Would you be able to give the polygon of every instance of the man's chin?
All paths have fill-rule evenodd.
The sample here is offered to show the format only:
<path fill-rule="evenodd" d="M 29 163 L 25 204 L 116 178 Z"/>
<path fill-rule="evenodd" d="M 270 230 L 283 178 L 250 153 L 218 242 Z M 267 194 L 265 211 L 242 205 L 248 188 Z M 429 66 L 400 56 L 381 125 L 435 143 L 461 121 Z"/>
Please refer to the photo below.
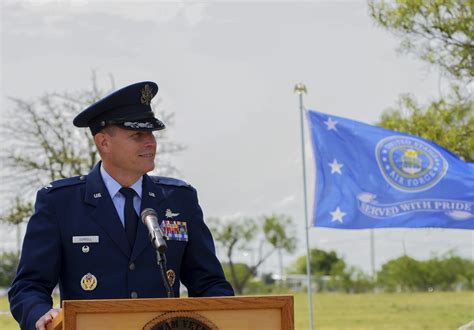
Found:
<path fill-rule="evenodd" d="M 155 168 L 155 164 L 153 163 L 154 164 L 149 164 L 151 165 L 147 166 L 145 174 L 146 173 L 153 171 Z"/>

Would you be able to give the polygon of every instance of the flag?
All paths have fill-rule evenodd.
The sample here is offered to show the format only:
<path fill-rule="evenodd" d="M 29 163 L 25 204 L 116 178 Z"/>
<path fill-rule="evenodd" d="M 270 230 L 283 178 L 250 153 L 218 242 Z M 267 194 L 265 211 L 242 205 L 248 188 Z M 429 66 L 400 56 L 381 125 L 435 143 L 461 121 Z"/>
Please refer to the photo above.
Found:
<path fill-rule="evenodd" d="M 464 162 L 452 153 L 431 141 L 415 136 L 390 130 L 339 117 L 308 110 L 307 117 L 311 133 L 316 166 L 316 187 L 314 205 L 313 226 L 347 229 L 398 227 L 407 227 L 411 228 L 430 227 L 474 229 L 474 163 Z"/>

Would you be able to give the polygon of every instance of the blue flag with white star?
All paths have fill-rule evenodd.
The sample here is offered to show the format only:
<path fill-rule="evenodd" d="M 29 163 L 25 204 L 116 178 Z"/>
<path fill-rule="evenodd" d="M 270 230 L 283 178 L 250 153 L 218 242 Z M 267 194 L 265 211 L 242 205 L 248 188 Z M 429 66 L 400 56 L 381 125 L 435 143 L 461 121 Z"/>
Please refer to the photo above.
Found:
<path fill-rule="evenodd" d="M 401 133 L 343 118 L 308 110 L 307 116 L 311 133 L 316 165 L 316 187 L 314 207 L 314 226 L 347 229 L 398 227 L 418 228 L 423 227 L 434 227 L 468 229 L 474 229 L 474 163 L 464 162 L 452 153 L 431 141 L 412 135 Z"/>

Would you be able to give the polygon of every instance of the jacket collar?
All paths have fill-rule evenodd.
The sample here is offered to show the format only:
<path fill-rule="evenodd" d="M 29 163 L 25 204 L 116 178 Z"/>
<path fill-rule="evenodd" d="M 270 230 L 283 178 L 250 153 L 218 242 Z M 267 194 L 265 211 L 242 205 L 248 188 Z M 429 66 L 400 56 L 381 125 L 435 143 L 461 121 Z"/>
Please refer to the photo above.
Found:
<path fill-rule="evenodd" d="M 111 198 L 101 176 L 100 171 L 101 162 L 99 162 L 88 175 L 86 181 L 86 186 L 84 199 L 85 203 L 89 204 L 95 207 L 91 214 L 93 218 L 104 230 L 117 245 L 123 253 L 133 261 L 138 257 L 138 256 L 150 242 L 147 227 L 142 223 L 140 215 L 137 230 L 137 235 L 133 249 L 130 248 L 124 229 Z M 147 208 L 153 208 L 159 215 L 165 213 L 162 204 L 165 200 L 164 193 L 153 181 L 146 173 L 143 177 L 142 188 L 141 211 Z"/>

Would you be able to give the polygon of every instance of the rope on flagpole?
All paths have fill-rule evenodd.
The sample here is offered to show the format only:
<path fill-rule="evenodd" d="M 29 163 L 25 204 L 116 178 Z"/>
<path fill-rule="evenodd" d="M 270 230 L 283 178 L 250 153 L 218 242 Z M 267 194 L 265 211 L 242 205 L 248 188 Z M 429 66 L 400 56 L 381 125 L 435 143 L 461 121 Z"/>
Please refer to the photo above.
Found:
<path fill-rule="evenodd" d="M 309 315 L 309 329 L 313 330 L 313 319 L 312 296 L 312 284 L 311 277 L 310 260 L 309 237 L 308 209 L 307 204 L 306 161 L 305 150 L 304 127 L 304 115 L 303 98 L 303 94 L 307 93 L 306 87 L 303 83 L 299 83 L 295 85 L 294 90 L 299 96 L 300 119 L 301 133 L 302 162 L 303 178 L 304 200 L 304 218 L 305 224 L 306 250 L 306 265 L 307 277 L 308 293 Z"/>

